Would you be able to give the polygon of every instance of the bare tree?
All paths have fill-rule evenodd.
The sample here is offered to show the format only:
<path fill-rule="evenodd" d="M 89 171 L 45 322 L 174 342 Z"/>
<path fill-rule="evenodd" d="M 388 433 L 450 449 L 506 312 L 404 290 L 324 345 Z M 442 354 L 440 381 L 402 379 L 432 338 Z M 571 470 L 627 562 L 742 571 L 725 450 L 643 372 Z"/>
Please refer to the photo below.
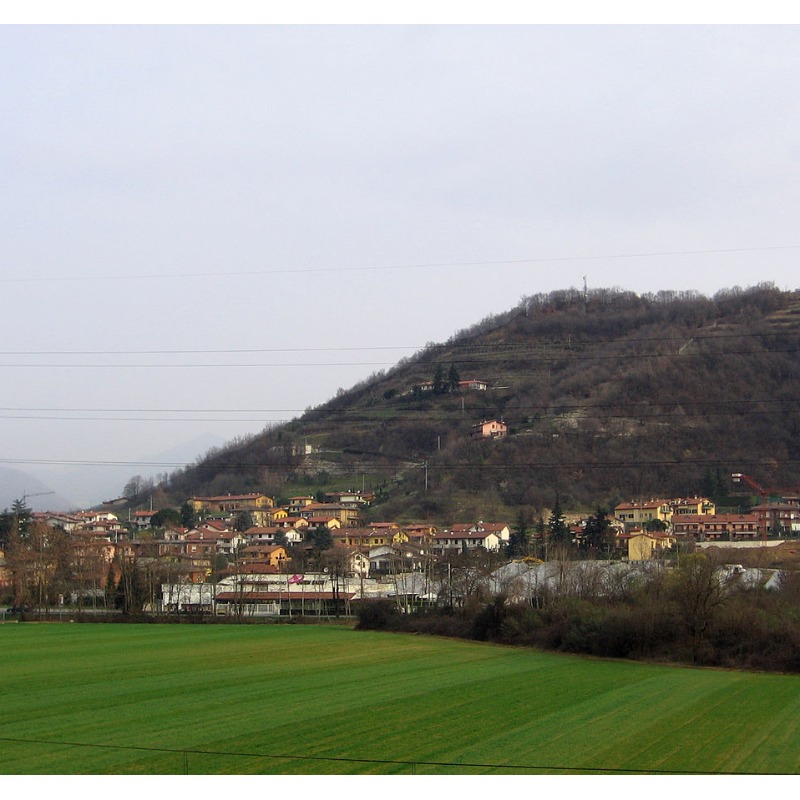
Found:
<path fill-rule="evenodd" d="M 690 638 L 693 662 L 700 662 L 706 649 L 708 632 L 725 599 L 721 582 L 717 572 L 717 566 L 706 554 L 694 554 L 685 557 L 671 575 L 670 594 L 675 604 L 682 622 Z"/>

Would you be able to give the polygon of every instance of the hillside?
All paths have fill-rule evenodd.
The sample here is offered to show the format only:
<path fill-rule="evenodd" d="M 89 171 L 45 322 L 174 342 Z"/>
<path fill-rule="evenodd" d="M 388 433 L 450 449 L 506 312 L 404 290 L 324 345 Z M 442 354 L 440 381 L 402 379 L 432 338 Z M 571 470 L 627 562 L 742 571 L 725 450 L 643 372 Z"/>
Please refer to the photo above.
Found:
<path fill-rule="evenodd" d="M 800 294 L 762 285 L 755 288 L 725 290 L 710 298 L 691 293 L 664 292 L 643 296 L 617 290 L 565 291 L 523 298 L 517 307 L 457 333 L 446 343 L 431 345 L 386 372 L 378 373 L 297 419 L 214 453 L 194 467 L 171 475 L 166 491 L 175 501 L 192 493 L 213 494 L 257 489 L 279 497 L 334 488 L 362 487 L 379 495 L 372 511 L 374 518 L 453 520 L 515 515 L 522 509 L 533 520 L 559 496 L 563 506 L 592 508 L 635 497 L 731 492 L 727 477 L 732 470 L 750 473 L 763 487 L 800 487 Z M 471 426 L 496 417 L 508 424 L 508 437 L 491 441 L 470 438 Z M 449 379 L 484 380 L 487 390 L 448 390 Z M 432 380 L 434 389 L 413 388 Z"/>

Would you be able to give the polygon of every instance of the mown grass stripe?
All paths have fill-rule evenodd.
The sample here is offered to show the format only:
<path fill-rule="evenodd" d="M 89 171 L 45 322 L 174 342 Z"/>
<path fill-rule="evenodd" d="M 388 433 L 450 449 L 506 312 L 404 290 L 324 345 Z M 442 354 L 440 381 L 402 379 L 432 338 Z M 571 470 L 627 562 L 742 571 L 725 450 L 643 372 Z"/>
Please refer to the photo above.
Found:
<path fill-rule="evenodd" d="M 78 756 L 73 746 L 8 744 L 0 750 L 0 773 L 152 773 L 181 771 L 185 765 L 173 754 L 187 752 L 192 772 L 392 772 L 414 764 L 437 773 L 523 770 L 767 774 L 800 772 L 800 677 L 705 670 L 588 659 L 462 641 L 355 631 L 339 626 L 11 625 L 0 628 L 0 738 L 106 745 Z M 282 759 L 257 762 L 257 754 L 285 755 Z M 129 748 L 152 748 L 148 755 Z"/>

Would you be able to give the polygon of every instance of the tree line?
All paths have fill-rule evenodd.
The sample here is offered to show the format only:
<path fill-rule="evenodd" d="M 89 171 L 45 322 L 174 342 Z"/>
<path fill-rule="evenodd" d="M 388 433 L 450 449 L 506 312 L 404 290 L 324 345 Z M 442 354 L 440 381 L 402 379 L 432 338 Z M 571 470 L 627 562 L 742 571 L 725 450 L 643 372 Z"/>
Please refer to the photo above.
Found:
<path fill-rule="evenodd" d="M 752 585 L 727 572 L 719 559 L 704 553 L 685 554 L 673 568 L 661 563 L 633 575 L 579 573 L 579 564 L 567 560 L 560 562 L 561 580 L 555 583 L 533 583 L 524 591 L 514 591 L 513 578 L 497 593 L 475 592 L 459 606 L 445 604 L 401 614 L 396 604 L 387 601 L 363 602 L 358 606 L 359 628 L 436 634 L 596 656 L 744 669 L 800 672 L 800 573 L 784 571 L 777 587 L 768 589 L 762 584 Z"/>

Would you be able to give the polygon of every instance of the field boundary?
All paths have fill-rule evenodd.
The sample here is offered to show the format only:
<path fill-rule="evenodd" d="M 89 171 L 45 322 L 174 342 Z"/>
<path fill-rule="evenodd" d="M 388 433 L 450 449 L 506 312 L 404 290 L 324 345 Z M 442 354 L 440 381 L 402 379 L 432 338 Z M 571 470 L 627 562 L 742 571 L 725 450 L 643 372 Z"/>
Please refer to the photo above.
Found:
<path fill-rule="evenodd" d="M 192 748 L 174 748 L 65 741 L 59 740 L 0 737 L 0 742 L 15 744 L 32 744 L 65 747 L 108 749 L 178 755 L 183 757 L 184 774 L 193 774 L 188 770 L 189 755 L 272 760 L 362 764 L 407 767 L 414 776 L 419 768 L 488 769 L 518 772 L 555 772 L 571 774 L 648 775 L 720 776 L 779 775 L 784 773 L 756 773 L 693 771 L 681 770 L 559 766 L 539 764 L 507 764 L 460 761 L 456 762 L 391 759 L 379 759 L 326 756 L 316 756 L 301 754 L 281 754 L 207 750 Z"/>

